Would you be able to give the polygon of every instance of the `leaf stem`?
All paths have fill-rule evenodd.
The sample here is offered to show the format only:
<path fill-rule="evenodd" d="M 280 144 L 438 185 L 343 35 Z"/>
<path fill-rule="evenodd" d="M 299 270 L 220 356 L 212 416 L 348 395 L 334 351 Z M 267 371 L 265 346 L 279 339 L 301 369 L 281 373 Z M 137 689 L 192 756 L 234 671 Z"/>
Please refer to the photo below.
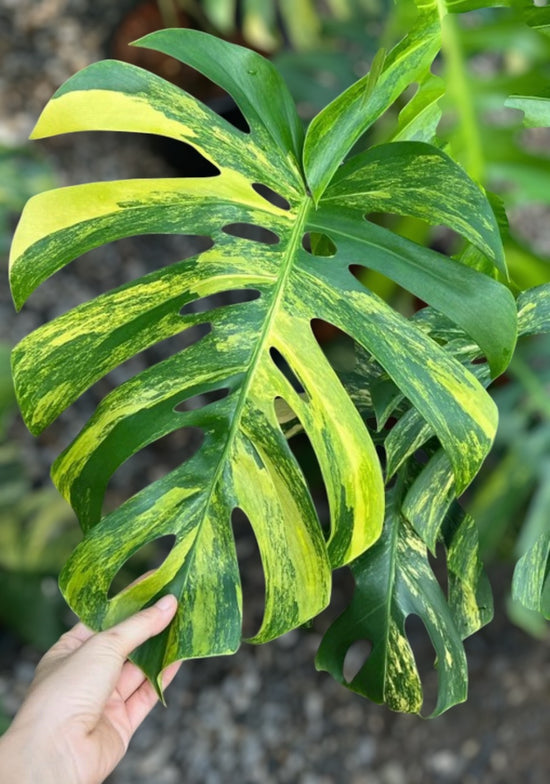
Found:
<path fill-rule="evenodd" d="M 477 182 L 483 182 L 485 163 L 479 125 L 472 97 L 472 91 L 469 84 L 469 80 L 457 22 L 452 14 L 447 14 L 441 19 L 442 29 L 442 51 L 445 57 L 446 63 L 448 91 L 453 102 L 458 116 L 457 134 L 459 138 L 460 154 L 463 158 L 465 167 L 469 175 Z"/>

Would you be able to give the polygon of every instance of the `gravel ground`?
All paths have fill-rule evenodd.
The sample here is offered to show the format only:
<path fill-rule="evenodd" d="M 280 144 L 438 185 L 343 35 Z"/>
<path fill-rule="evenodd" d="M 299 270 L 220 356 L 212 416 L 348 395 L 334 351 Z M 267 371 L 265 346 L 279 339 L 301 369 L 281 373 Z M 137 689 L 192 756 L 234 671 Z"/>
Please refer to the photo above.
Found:
<path fill-rule="evenodd" d="M 168 708 L 158 707 L 136 736 L 127 757 L 110 780 L 111 784 L 214 784 L 237 781 L 247 784 L 333 784 L 441 784 L 453 782 L 500 784 L 545 784 L 550 778 L 550 759 L 546 745 L 550 724 L 550 640 L 534 641 L 510 625 L 500 607 L 494 623 L 468 643 L 471 672 L 470 701 L 432 722 L 395 715 L 344 690 L 324 674 L 316 673 L 311 662 L 328 617 L 318 619 L 311 630 L 294 632 L 273 643 L 258 648 L 244 646 L 236 656 L 185 663 L 168 694 Z M 122 4 L 99 0 L 0 0 L 0 143 L 22 143 L 52 91 L 78 68 L 105 55 L 105 46 Z M 0 286 L 0 338 L 13 343 L 38 324 L 112 286 L 189 252 L 189 245 L 178 238 L 129 239 L 88 255 L 35 293 L 21 314 L 15 319 L 5 280 Z M 171 168 L 155 154 L 147 140 L 110 134 L 82 134 L 39 143 L 63 184 L 131 176 L 170 176 Z M 138 357 L 81 401 L 40 439 L 34 441 L 18 423 L 13 432 L 22 443 L 30 473 L 37 484 L 43 482 L 50 461 L 109 387 L 140 369 L 149 357 Z M 15 712 L 31 676 L 38 654 L 27 647 L 20 650 L 7 633 L 0 633 L 0 700 L 9 714 Z M 432 654 L 423 636 L 413 630 L 421 667 L 433 689 Z M 261 594 L 253 584 L 247 588 L 252 611 Z M 345 580 L 338 576 L 337 595 L 342 598 L 348 589 Z M 150 479 L 147 456 L 135 468 Z M 128 479 L 122 475 L 113 490 L 114 501 Z M 508 576 L 497 573 L 496 583 L 503 586 Z M 158 461 L 169 463 L 173 456 L 161 454 Z"/>
<path fill-rule="evenodd" d="M 550 761 L 546 744 L 550 725 L 550 643 L 533 641 L 509 625 L 501 612 L 492 626 L 468 642 L 471 682 L 469 701 L 432 721 L 394 714 L 346 691 L 324 673 L 316 673 L 311 662 L 327 619 L 319 619 L 312 630 L 294 632 L 270 644 L 256 648 L 244 645 L 235 656 L 185 663 L 167 694 L 168 708 L 158 706 L 137 733 L 127 756 L 109 780 L 113 784 L 214 784 L 237 781 L 246 784 L 516 784 L 546 784 L 550 773 Z M 27 648 L 17 655 L 5 648 L 0 656 L 0 699 L 8 712 L 15 712 L 32 674 L 37 655 Z M 416 639 L 422 670 L 427 673 L 431 663 L 420 639 Z"/>

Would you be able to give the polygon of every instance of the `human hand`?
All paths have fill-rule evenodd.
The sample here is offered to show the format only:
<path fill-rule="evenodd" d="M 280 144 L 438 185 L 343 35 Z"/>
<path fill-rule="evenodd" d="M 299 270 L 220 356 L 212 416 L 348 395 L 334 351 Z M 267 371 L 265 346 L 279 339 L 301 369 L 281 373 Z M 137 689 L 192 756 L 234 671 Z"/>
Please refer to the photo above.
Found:
<path fill-rule="evenodd" d="M 139 668 L 127 660 L 128 655 L 138 646 L 164 629 L 172 619 L 177 608 L 176 597 L 169 595 L 162 598 L 153 606 L 140 612 L 108 630 L 95 634 L 81 622 L 63 636 L 40 660 L 26 699 L 8 731 L 0 740 L 0 781 L 4 784 L 101 784 L 121 760 L 135 731 L 157 702 L 156 693 Z M 164 671 L 163 686 L 168 686 L 181 664 L 175 663 Z"/>

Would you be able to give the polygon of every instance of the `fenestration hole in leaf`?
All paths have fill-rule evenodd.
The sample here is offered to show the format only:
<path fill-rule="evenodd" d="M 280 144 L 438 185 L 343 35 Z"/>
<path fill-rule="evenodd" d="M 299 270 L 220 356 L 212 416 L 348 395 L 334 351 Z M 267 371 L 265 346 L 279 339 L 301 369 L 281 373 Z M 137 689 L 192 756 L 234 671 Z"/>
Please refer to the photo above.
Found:
<path fill-rule="evenodd" d="M 337 247 L 328 235 L 316 232 L 306 232 L 302 238 L 302 245 L 305 250 L 313 256 L 324 257 L 333 257 L 337 251 Z"/>
<path fill-rule="evenodd" d="M 341 337 L 345 339 L 347 336 L 340 329 L 329 322 L 319 319 L 311 319 L 311 325 L 312 331 L 318 343 L 322 346 L 327 343 Z"/>
<path fill-rule="evenodd" d="M 291 438 L 298 433 L 302 432 L 303 428 L 293 409 L 289 405 L 286 400 L 279 396 L 274 398 L 275 414 L 280 428 L 287 440 Z"/>
<path fill-rule="evenodd" d="M 263 227 L 253 224 L 236 222 L 223 227 L 223 232 L 231 236 L 270 245 L 278 244 L 280 240 L 278 236 L 272 231 Z"/>
<path fill-rule="evenodd" d="M 156 270 L 167 269 L 167 258 L 175 259 L 180 263 L 206 252 L 213 247 L 215 243 L 211 236 L 203 234 L 152 234 L 136 234 L 130 237 L 125 237 L 89 251 L 71 263 L 79 265 L 84 262 L 81 272 L 86 281 L 95 280 L 102 289 L 113 288 L 130 281 L 138 281 L 143 275 Z"/>
<path fill-rule="evenodd" d="M 257 289 L 249 288 L 251 289 L 232 289 L 195 299 L 183 306 L 179 314 L 183 316 L 202 313 L 211 311 L 220 307 L 242 304 L 256 300 L 261 296 L 261 292 Z"/>
<path fill-rule="evenodd" d="M 107 594 L 108 598 L 111 599 L 129 587 L 131 583 L 143 576 L 146 572 L 157 570 L 165 561 L 175 544 L 177 537 L 173 534 L 167 534 L 148 542 L 140 547 L 120 568 L 113 578 Z"/>
<path fill-rule="evenodd" d="M 189 411 L 205 407 L 226 397 L 229 393 L 229 388 L 225 387 L 224 388 L 209 390 L 194 396 L 183 401 L 174 407 L 174 411 L 183 412 Z"/>
<path fill-rule="evenodd" d="M 139 450 L 139 437 L 135 427 L 128 426 L 129 433 L 123 434 L 113 444 L 111 452 L 111 463 L 118 465 L 116 451 L 119 443 L 123 449 L 128 450 L 128 439 L 132 439 L 138 451 L 118 466 L 113 472 L 109 480 L 103 504 L 103 514 L 109 513 L 141 490 L 170 473 L 174 469 L 193 458 L 200 449 L 204 440 L 204 433 L 201 428 L 192 426 L 181 427 L 165 435 Z"/>
<path fill-rule="evenodd" d="M 202 234 L 175 234 L 169 236 L 170 249 L 173 245 L 177 252 L 177 258 L 179 262 L 205 252 L 213 247 L 215 243 L 211 236 Z M 130 238 L 133 240 L 146 242 L 148 237 L 151 241 L 151 247 L 149 250 L 149 254 L 159 267 L 165 266 L 166 260 L 164 256 L 159 261 L 158 256 L 159 245 L 166 236 L 161 234 L 151 235 L 140 235 Z M 155 248 L 157 251 L 157 256 L 155 256 Z M 158 263 L 160 261 L 165 263 Z"/>
<path fill-rule="evenodd" d="M 173 139 L 165 136 L 148 135 L 153 149 L 169 163 L 172 168 L 188 177 L 198 178 L 219 176 L 221 170 L 191 145 L 177 139 Z"/>
<path fill-rule="evenodd" d="M 137 234 L 133 236 L 121 238 L 87 251 L 40 284 L 38 295 L 37 290 L 30 295 L 29 304 L 36 302 L 36 307 L 40 308 L 39 302 L 51 302 L 50 317 L 57 317 L 79 305 L 88 301 L 91 296 L 134 282 L 139 282 L 143 276 L 166 266 L 167 257 L 176 258 L 180 262 L 206 251 L 215 245 L 212 238 L 204 235 L 182 235 Z M 60 288 L 71 292 L 71 296 L 59 296 Z M 76 286 L 74 281 L 80 281 L 81 285 Z"/>
<path fill-rule="evenodd" d="M 307 393 L 302 383 L 285 358 L 276 348 L 272 347 L 270 350 L 271 357 L 275 365 L 291 385 L 296 392 L 307 399 L 308 397 Z"/>
<path fill-rule="evenodd" d="M 350 683 L 357 675 L 366 662 L 372 650 L 372 643 L 366 639 L 361 639 L 353 642 L 349 647 L 346 653 L 343 664 L 343 675 L 346 682 Z"/>
<path fill-rule="evenodd" d="M 317 456 L 310 440 L 298 417 L 296 417 L 296 432 L 290 438 L 291 431 L 285 431 L 284 424 L 280 422 L 279 425 L 287 437 L 289 446 L 302 472 L 310 493 L 318 519 L 327 539 L 330 533 L 330 509 L 327 490 Z"/>
<path fill-rule="evenodd" d="M 261 183 L 254 183 L 252 186 L 255 191 L 267 201 L 274 206 L 278 207 L 285 210 L 289 210 L 291 205 L 286 198 L 269 187 Z"/>
<path fill-rule="evenodd" d="M 143 352 L 143 358 L 147 367 L 159 361 L 159 357 L 163 359 L 171 356 L 177 352 L 189 348 L 202 340 L 212 332 L 212 324 L 208 321 L 192 325 L 178 333 L 156 344 L 150 349 Z"/>
<path fill-rule="evenodd" d="M 250 127 L 244 115 L 229 94 L 226 93 L 210 100 L 208 104 L 214 111 L 238 130 L 242 131 L 243 133 L 250 134 Z"/>
<path fill-rule="evenodd" d="M 178 352 L 188 348 L 204 339 L 212 330 L 212 326 L 208 321 L 189 326 L 178 333 L 158 342 L 131 357 L 113 369 L 98 381 L 79 398 L 78 405 L 83 407 L 83 411 L 89 410 L 90 406 L 95 407 L 101 399 L 125 382 L 134 377 L 147 368 L 169 357 Z"/>
<path fill-rule="evenodd" d="M 370 291 L 386 301 L 395 299 L 402 290 L 393 280 L 377 270 L 362 265 L 352 264 L 348 268 L 353 277 L 361 283 L 366 288 Z M 408 294 L 403 296 L 405 300 L 402 307 L 407 315 L 412 315 L 414 308 L 411 308 L 410 301 L 410 297 Z"/>
<path fill-rule="evenodd" d="M 260 552 L 252 525 L 247 515 L 239 508 L 235 508 L 232 513 L 231 519 L 240 573 L 243 598 L 243 636 L 246 638 L 254 636 L 260 628 L 263 618 L 265 606 L 265 577 Z"/>
<path fill-rule="evenodd" d="M 432 571 L 439 584 L 442 591 L 446 597 L 448 597 L 449 587 L 447 564 L 445 547 L 442 542 L 438 542 L 436 546 L 436 554 L 435 556 L 428 550 L 428 560 Z"/>

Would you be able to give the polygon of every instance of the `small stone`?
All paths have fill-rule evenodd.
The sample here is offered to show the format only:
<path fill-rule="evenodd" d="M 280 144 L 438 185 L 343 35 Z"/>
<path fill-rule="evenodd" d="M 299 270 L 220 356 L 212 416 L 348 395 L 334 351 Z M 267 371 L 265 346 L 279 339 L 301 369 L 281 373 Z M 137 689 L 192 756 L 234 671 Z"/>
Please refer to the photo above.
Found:
<path fill-rule="evenodd" d="M 304 706 L 304 711 L 308 722 L 312 723 L 317 722 L 322 719 L 324 706 L 324 701 L 322 695 L 317 692 L 312 692 L 305 695 Z"/>
<path fill-rule="evenodd" d="M 380 771 L 381 780 L 383 784 L 407 784 L 407 779 L 406 772 L 400 764 L 396 762 L 387 762 Z"/>
<path fill-rule="evenodd" d="M 285 649 L 289 649 L 295 646 L 297 642 L 298 638 L 298 633 L 296 630 L 292 630 L 277 638 L 275 642 L 278 646 Z"/>
<path fill-rule="evenodd" d="M 351 784 L 380 784 L 380 780 L 378 776 L 374 773 L 361 773 L 353 776 Z"/>
<path fill-rule="evenodd" d="M 508 765 L 508 758 L 505 752 L 501 750 L 496 750 L 491 754 L 490 759 L 490 763 L 491 767 L 494 771 L 499 773 L 505 771 Z"/>
<path fill-rule="evenodd" d="M 358 767 L 363 767 L 370 766 L 373 762 L 376 756 L 377 744 L 373 737 L 365 736 L 367 737 L 362 737 L 357 746 L 353 755 L 353 762 Z"/>
<path fill-rule="evenodd" d="M 479 753 L 481 748 L 480 743 L 476 739 L 472 738 L 468 738 L 461 746 L 461 753 L 464 758 L 468 759 L 472 759 L 476 757 Z"/>
<path fill-rule="evenodd" d="M 163 771 L 173 753 L 175 738 L 167 738 L 156 742 L 154 746 L 149 750 L 144 758 L 140 767 L 143 775 L 150 776 L 154 775 L 157 776 Z"/>
<path fill-rule="evenodd" d="M 446 777 L 457 774 L 461 768 L 460 760 L 455 753 L 449 750 L 441 750 L 436 752 L 428 762 L 429 767 L 436 773 Z"/>
<path fill-rule="evenodd" d="M 525 702 L 528 698 L 528 692 L 521 686 L 517 685 L 510 689 L 507 695 L 507 701 L 509 705 L 514 706 L 518 706 Z"/>

